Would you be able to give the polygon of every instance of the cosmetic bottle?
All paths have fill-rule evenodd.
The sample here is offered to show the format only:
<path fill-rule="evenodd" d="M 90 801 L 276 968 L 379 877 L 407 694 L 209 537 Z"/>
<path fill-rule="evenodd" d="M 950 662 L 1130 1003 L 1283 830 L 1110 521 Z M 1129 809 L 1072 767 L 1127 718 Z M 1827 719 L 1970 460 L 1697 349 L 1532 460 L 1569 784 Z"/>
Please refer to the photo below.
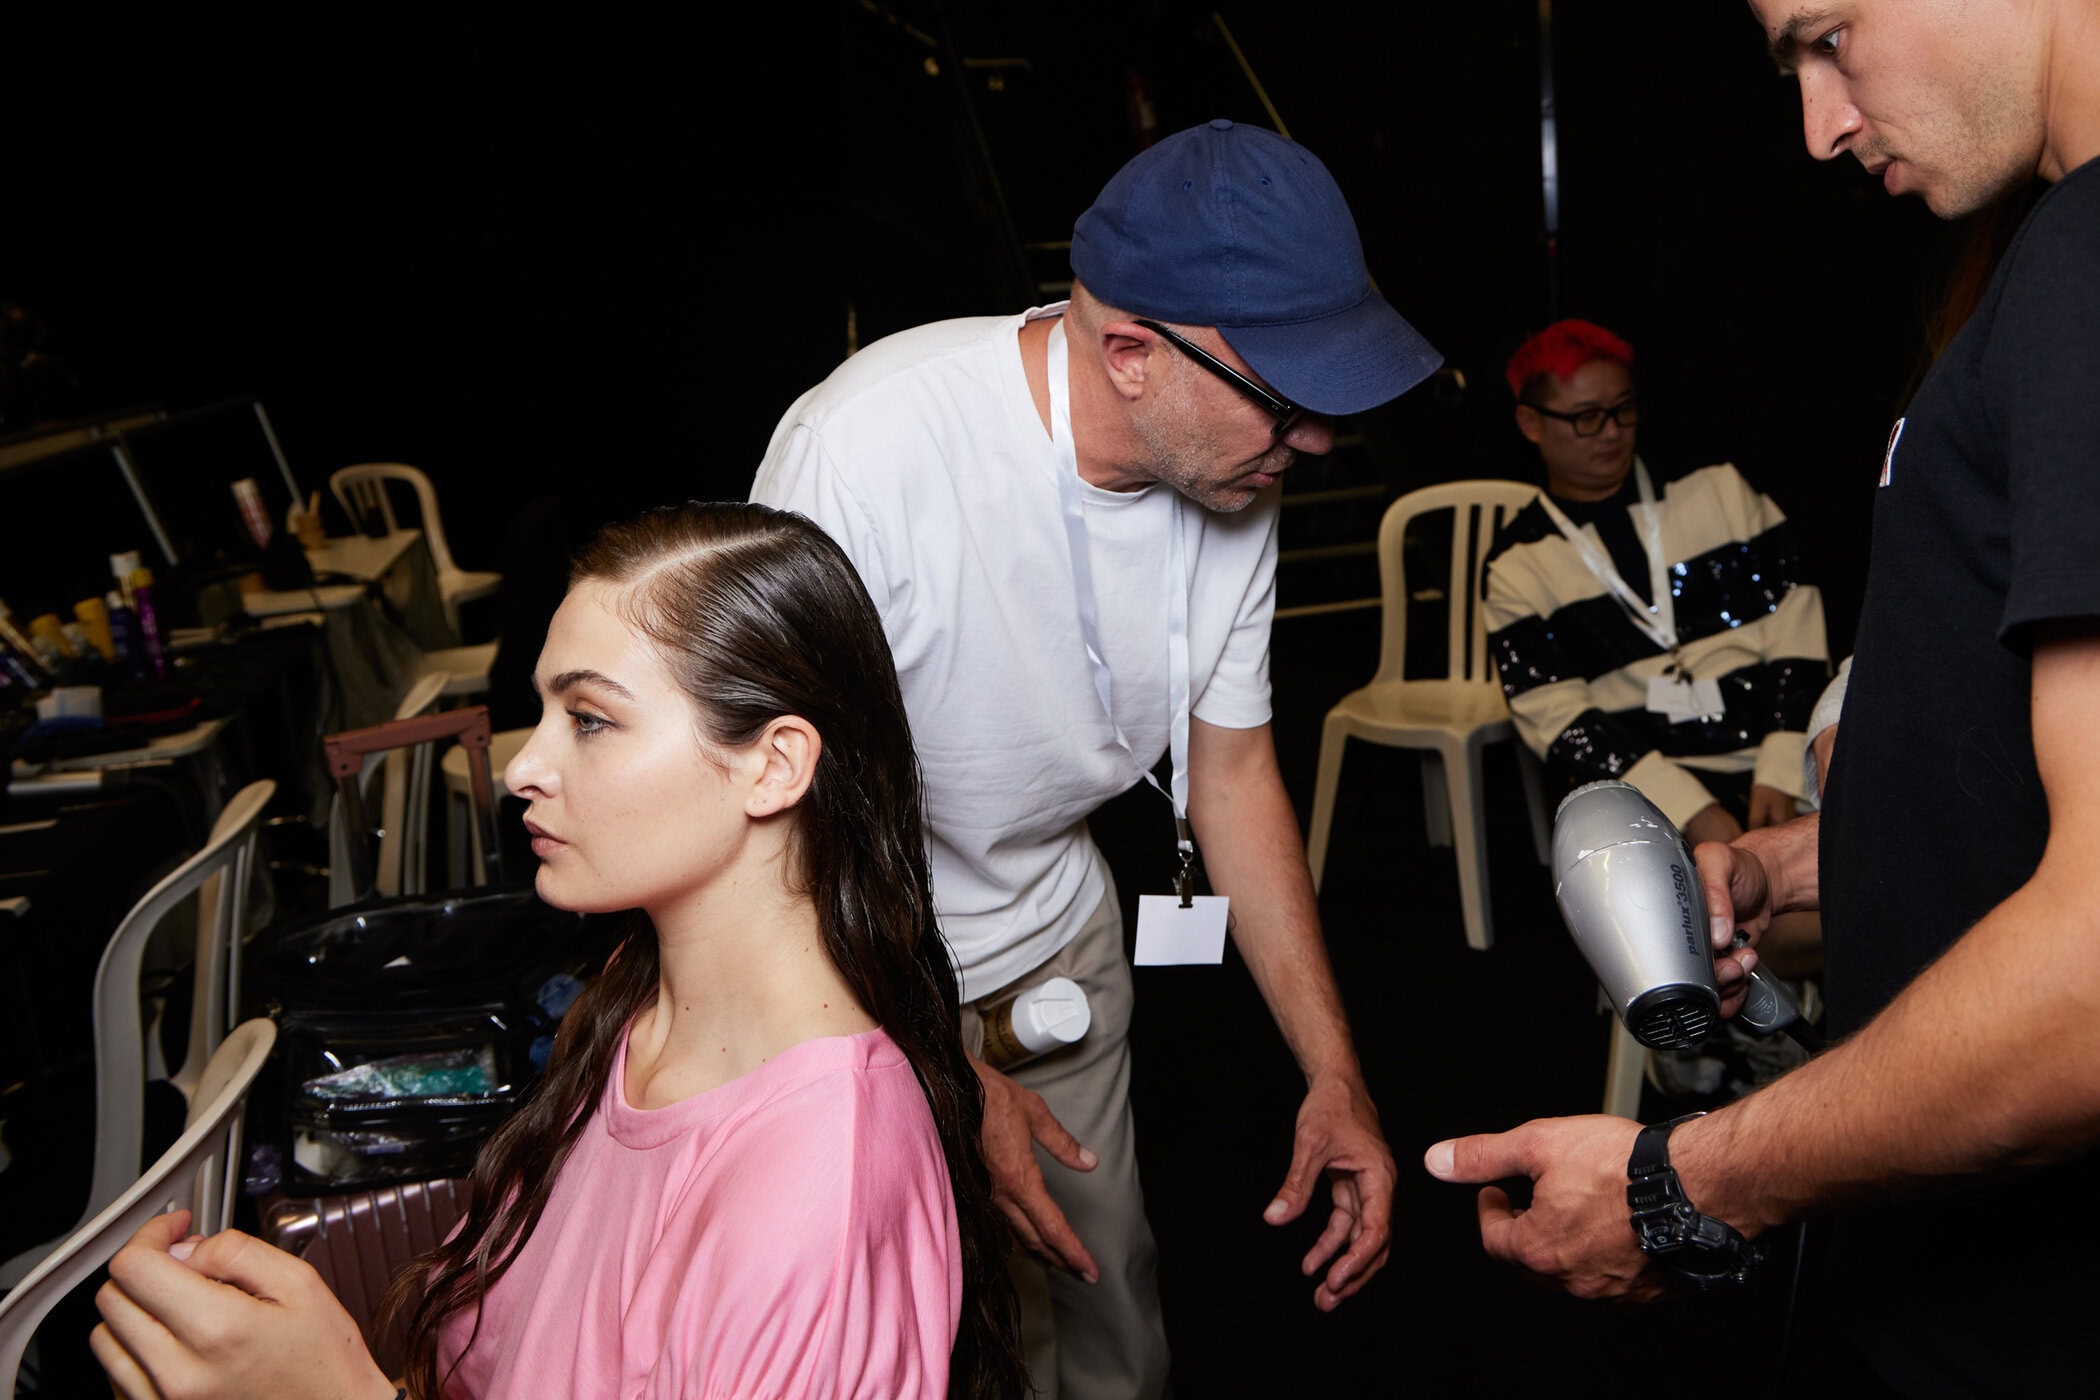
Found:
<path fill-rule="evenodd" d="M 1084 989 L 1070 979 L 1056 977 L 993 1004 L 981 1012 L 984 1028 L 983 1061 L 1002 1072 L 1081 1040 L 1090 1026 L 1091 1012 Z"/>
<path fill-rule="evenodd" d="M 168 673 L 167 656 L 157 611 L 152 572 L 144 567 L 134 567 L 128 579 L 141 642 L 148 666 L 155 679 L 166 680 Z"/>
<path fill-rule="evenodd" d="M 80 652 L 65 632 L 60 619 L 56 613 L 47 613 L 34 618 L 29 625 L 30 638 L 39 645 L 40 650 L 55 652 L 61 661 L 68 662 L 78 659 Z"/>
<path fill-rule="evenodd" d="M 135 615 L 118 590 L 112 590 L 104 596 L 108 621 L 117 663 L 134 679 L 143 680 L 147 673 L 146 657 L 139 639 Z"/>
<path fill-rule="evenodd" d="M 92 597 L 77 602 L 73 608 L 76 621 L 89 643 L 102 657 L 106 663 L 116 663 L 117 655 L 109 624 L 106 604 L 101 597 Z"/>
<path fill-rule="evenodd" d="M 53 669 L 52 664 L 46 661 L 39 647 L 12 620 L 11 611 L 4 601 L 0 601 L 0 642 L 27 667 L 28 677 L 25 682 L 34 687 L 46 683 Z"/>

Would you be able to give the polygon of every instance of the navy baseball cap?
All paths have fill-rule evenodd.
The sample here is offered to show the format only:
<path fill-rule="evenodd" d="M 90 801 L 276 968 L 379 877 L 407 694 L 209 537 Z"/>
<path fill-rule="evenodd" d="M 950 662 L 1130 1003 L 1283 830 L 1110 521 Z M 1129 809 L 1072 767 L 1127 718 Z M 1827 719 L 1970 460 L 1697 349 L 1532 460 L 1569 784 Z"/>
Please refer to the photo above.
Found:
<path fill-rule="evenodd" d="M 1276 392 L 1320 414 L 1358 413 L 1396 397 L 1437 370 L 1442 356 L 1372 288 L 1352 215 L 1329 171 L 1309 150 L 1270 131 L 1221 119 L 1172 135 L 1126 163 L 1074 226 L 1071 255 L 1073 274 L 1103 303 L 1132 313 L 1190 326 L 1212 326 Z"/>

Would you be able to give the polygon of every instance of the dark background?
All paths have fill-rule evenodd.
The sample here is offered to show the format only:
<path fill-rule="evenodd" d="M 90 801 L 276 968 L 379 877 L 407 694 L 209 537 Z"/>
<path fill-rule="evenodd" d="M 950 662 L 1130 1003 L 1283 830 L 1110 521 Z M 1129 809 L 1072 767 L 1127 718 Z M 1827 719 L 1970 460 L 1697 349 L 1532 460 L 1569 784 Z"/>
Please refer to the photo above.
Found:
<path fill-rule="evenodd" d="M 764 18 L 556 18 L 517 11 L 282 10 L 203 14 L 9 6 L 0 33 L 0 299 L 29 309 L 71 383 L 10 407 L 5 429 L 143 401 L 180 408 L 247 391 L 262 396 L 306 485 L 355 460 L 407 460 L 438 478 L 456 554 L 466 567 L 500 567 L 507 504 L 559 491 L 579 529 L 666 497 L 740 496 L 779 412 L 844 354 L 850 304 L 860 341 L 936 316 L 1005 310 L 1024 296 L 999 211 L 1022 240 L 1055 239 L 1135 145 L 1129 90 L 1140 74 L 1163 132 L 1218 115 L 1264 120 L 1205 9 L 1184 5 L 798 0 Z M 1562 0 L 1555 19 L 1562 190 L 1559 310 L 1611 324 L 1641 348 L 1649 454 L 1736 460 L 1795 516 L 1825 581 L 1839 651 L 1856 613 L 1868 485 L 1916 348 L 1945 237 L 1919 204 L 1890 202 L 1852 163 L 1819 167 L 1802 154 L 1793 86 L 1770 72 L 1751 18 L 1734 6 Z M 1472 386 L 1456 416 L 1403 402 L 1380 435 L 1394 485 L 1523 470 L 1498 369 L 1513 341 L 1548 318 L 1539 186 L 1539 40 L 1535 5 L 1518 0 L 1442 5 L 1229 5 L 1225 18 L 1293 134 L 1328 161 L 1354 205 L 1375 277 Z"/>
<path fill-rule="evenodd" d="M 307 487 L 352 461 L 406 460 L 436 478 L 460 563 L 519 572 L 507 535 L 516 509 L 535 500 L 569 539 L 656 500 L 743 495 L 774 422 L 849 346 L 933 317 L 1015 310 L 1056 261 L 1017 245 L 1056 239 L 1136 144 L 1133 92 L 1149 99 L 1162 133 L 1215 116 L 1266 120 L 1206 9 L 1186 5 L 801 0 L 754 19 L 331 9 L 207 15 L 11 6 L 0 12 L 0 302 L 28 307 L 56 372 L 16 389 L 0 431 L 140 402 L 179 407 L 259 393 Z M 1553 7 L 1562 204 L 1556 257 L 1541 233 L 1536 0 L 1424 5 L 1244 0 L 1222 13 L 1286 123 L 1338 176 L 1383 290 L 1466 377 L 1465 395 L 1417 393 L 1361 422 L 1379 474 L 1394 490 L 1462 476 L 1526 474 L 1499 367 L 1518 337 L 1548 320 L 1549 261 L 1561 313 L 1603 321 L 1640 348 L 1644 451 L 1652 460 L 1734 460 L 1789 511 L 1827 598 L 1833 656 L 1848 651 L 1865 570 L 1871 485 L 1957 238 L 1914 202 L 1894 203 L 1852 162 L 1817 166 L 1802 151 L 1795 88 L 1773 74 L 1744 8 L 1669 0 L 1563 0 Z M 1425 847 L 1413 758 L 1356 748 L 1345 775 L 1322 907 L 1340 980 L 1403 1176 L 1388 1275 L 1332 1319 L 1314 1314 L 1294 1267 L 1313 1229 L 1270 1231 L 1257 1218 L 1283 1174 L 1296 1077 L 1241 968 L 1141 971 L 1136 1094 L 1181 1395 L 1270 1394 L 1309 1387 L 1438 1394 L 1621 1393 L 1645 1380 L 1720 1394 L 1816 1393 L 1776 1376 L 1785 1287 L 1629 1312 L 1538 1294 L 1478 1254 L 1469 1193 L 1434 1185 L 1412 1165 L 1434 1137 L 1596 1106 L 1606 1030 L 1530 849 L 1506 756 L 1490 761 L 1497 948 L 1463 948 L 1450 857 Z M 1375 612 L 1279 623 L 1275 645 L 1279 753 L 1303 815 L 1321 713 L 1376 663 Z M 1164 807 L 1141 791 L 1096 822 L 1125 888 L 1155 887 Z"/>

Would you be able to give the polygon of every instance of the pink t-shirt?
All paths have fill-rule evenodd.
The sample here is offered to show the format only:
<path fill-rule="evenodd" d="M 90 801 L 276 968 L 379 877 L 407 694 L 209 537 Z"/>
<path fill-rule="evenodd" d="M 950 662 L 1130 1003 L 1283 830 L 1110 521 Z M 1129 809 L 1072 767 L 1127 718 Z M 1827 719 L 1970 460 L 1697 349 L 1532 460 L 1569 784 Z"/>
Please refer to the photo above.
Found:
<path fill-rule="evenodd" d="M 564 1167 L 537 1228 L 484 1302 L 480 1331 L 447 1388 L 454 1397 L 737 1397 L 941 1397 L 959 1319 L 961 1272 L 957 1223 L 943 1155 L 925 1097 L 907 1060 L 884 1031 L 802 1042 L 735 1081 L 661 1109 L 637 1110 L 624 1099 L 625 1039 L 597 1111 Z M 459 1355 L 473 1325 L 469 1309 L 441 1325 L 439 1374 Z"/>

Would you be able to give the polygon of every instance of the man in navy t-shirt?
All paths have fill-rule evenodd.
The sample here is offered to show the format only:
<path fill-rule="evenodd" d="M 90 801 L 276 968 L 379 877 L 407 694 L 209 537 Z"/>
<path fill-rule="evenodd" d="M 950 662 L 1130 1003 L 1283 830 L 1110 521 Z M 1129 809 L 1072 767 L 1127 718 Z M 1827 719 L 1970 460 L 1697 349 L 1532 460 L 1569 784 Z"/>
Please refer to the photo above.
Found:
<path fill-rule="evenodd" d="M 1943 218 L 1971 213 L 2037 179 L 2051 183 L 2001 258 L 1987 292 L 1892 429 L 1880 473 L 1867 599 L 1824 813 L 1698 850 L 1719 946 L 1787 909 L 1822 908 L 1831 1027 L 1843 1043 L 1760 1093 L 1670 1131 L 1606 1117 L 1533 1121 L 1509 1133 L 1437 1143 L 1425 1163 L 1452 1182 L 1532 1177 L 1532 1206 L 1518 1212 L 1496 1187 L 1482 1192 L 1482 1236 L 1488 1250 L 1588 1296 L 1652 1296 L 1676 1274 L 1723 1280 L 1753 1260 L 1756 1236 L 1804 1215 L 1832 1215 L 1833 1319 L 1860 1361 L 1905 1395 L 2088 1394 L 2095 1387 L 2083 1331 L 2096 1303 L 2100 1229 L 2100 867 L 2100 428 L 2100 4 L 2085 0 L 1973 5 L 1951 0 L 1751 0 L 1781 70 L 1798 74 L 1811 155 L 1853 155 L 1893 193 L 1917 193 Z M 1721 958 L 1723 992 L 1739 994 L 1754 951 Z"/>

